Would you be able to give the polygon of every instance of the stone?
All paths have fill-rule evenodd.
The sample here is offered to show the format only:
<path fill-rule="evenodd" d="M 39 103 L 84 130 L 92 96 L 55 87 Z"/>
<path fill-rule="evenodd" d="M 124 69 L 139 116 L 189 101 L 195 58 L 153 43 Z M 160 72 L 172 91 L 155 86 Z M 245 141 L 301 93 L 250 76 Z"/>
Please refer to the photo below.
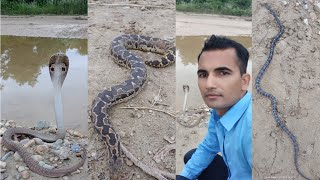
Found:
<path fill-rule="evenodd" d="M 7 170 L 5 169 L 1 169 L 0 167 L 0 172 L 3 173 Z"/>
<path fill-rule="evenodd" d="M 69 157 L 69 153 L 70 149 L 66 147 L 62 147 L 58 150 L 52 150 L 52 153 L 58 156 L 60 156 L 58 157 L 62 160 L 70 158 Z"/>
<path fill-rule="evenodd" d="M 33 139 L 29 140 L 26 144 L 25 142 L 24 147 L 29 147 L 35 144 L 35 140 Z"/>
<path fill-rule="evenodd" d="M 36 126 L 36 130 L 40 130 L 49 128 L 49 123 L 46 121 L 38 121 L 37 125 Z"/>
<path fill-rule="evenodd" d="M 21 172 L 27 169 L 23 166 L 19 166 L 18 169 L 19 172 Z"/>
<path fill-rule="evenodd" d="M 42 155 L 43 155 L 49 151 L 49 147 L 46 145 L 37 145 L 34 150 L 37 154 Z"/>
<path fill-rule="evenodd" d="M 126 158 L 125 161 L 126 163 L 130 168 L 133 164 L 134 163 L 130 160 Z"/>
<path fill-rule="evenodd" d="M 41 140 L 43 139 L 37 138 L 33 138 L 33 139 L 37 145 L 43 145 L 45 143 Z"/>
<path fill-rule="evenodd" d="M 40 155 L 32 155 L 32 158 L 36 161 L 42 161 L 44 158 Z"/>
<path fill-rule="evenodd" d="M 71 150 L 76 153 L 79 153 L 80 151 L 80 146 L 78 144 L 74 144 L 71 146 Z"/>
<path fill-rule="evenodd" d="M 77 137 L 83 138 L 84 136 L 84 135 L 77 131 L 74 131 L 73 135 Z"/>
<path fill-rule="evenodd" d="M 3 128 L 0 128 L 0 134 L 3 134 L 7 129 L 5 127 L 1 127 Z"/>
<path fill-rule="evenodd" d="M 15 151 L 14 156 L 15 161 L 22 161 L 22 159 L 18 152 L 16 152 Z"/>
<path fill-rule="evenodd" d="M 30 172 L 26 170 L 24 171 L 23 172 L 22 170 L 21 175 L 23 179 L 28 179 L 30 176 Z"/>
<path fill-rule="evenodd" d="M 6 168 L 6 162 L 0 161 L 0 168 L 2 169 Z"/>

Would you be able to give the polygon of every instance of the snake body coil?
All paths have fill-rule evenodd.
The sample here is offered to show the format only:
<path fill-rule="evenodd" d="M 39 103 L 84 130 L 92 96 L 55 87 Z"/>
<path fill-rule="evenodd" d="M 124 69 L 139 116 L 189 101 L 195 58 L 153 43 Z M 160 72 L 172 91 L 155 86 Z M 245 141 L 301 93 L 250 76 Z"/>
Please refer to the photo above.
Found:
<path fill-rule="evenodd" d="M 298 158 L 299 146 L 296 138 L 281 120 L 278 115 L 277 110 L 277 102 L 276 97 L 269 93 L 268 93 L 262 89 L 260 83 L 261 79 L 265 72 L 267 68 L 271 62 L 276 44 L 279 39 L 284 32 L 284 27 L 276 14 L 271 7 L 267 4 L 263 4 L 273 16 L 275 19 L 279 28 L 279 32 L 278 33 L 273 39 L 271 43 L 271 44 L 268 57 L 266 61 L 260 70 L 256 78 L 256 81 L 255 86 L 258 93 L 270 99 L 272 103 L 272 113 L 274 117 L 275 120 L 281 129 L 288 135 L 292 142 L 294 146 L 294 163 L 297 171 L 299 175 L 300 175 L 304 178 L 309 180 L 302 172 L 298 164 Z"/>
<path fill-rule="evenodd" d="M 97 132 L 101 134 L 108 148 L 110 157 L 111 155 L 110 163 L 112 167 L 117 167 L 121 162 L 120 142 L 116 133 L 110 122 L 109 112 L 111 107 L 116 104 L 120 103 L 132 98 L 141 91 L 147 79 L 147 70 L 145 64 L 154 67 L 165 67 L 175 62 L 175 47 L 171 45 L 168 41 L 156 38 L 138 35 L 123 35 L 117 37 L 112 41 L 111 48 L 111 54 L 116 63 L 127 68 L 131 69 L 130 77 L 122 83 L 114 86 L 99 93 L 97 97 L 94 99 L 91 113 L 92 121 Z M 141 58 L 129 51 L 130 49 L 153 52 L 164 55 L 158 60 L 151 60 L 143 62 Z"/>

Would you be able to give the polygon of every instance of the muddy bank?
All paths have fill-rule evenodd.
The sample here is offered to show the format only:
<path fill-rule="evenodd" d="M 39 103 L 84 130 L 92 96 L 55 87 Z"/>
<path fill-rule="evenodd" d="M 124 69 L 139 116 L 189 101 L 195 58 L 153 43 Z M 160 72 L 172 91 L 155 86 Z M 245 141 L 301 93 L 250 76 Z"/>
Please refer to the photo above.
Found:
<path fill-rule="evenodd" d="M 27 36 L 34 37 L 42 37 L 63 38 L 72 38 L 87 39 L 87 17 L 83 16 L 9 16 L 3 15 L 5 16 L 1 16 L 1 35 Z"/>

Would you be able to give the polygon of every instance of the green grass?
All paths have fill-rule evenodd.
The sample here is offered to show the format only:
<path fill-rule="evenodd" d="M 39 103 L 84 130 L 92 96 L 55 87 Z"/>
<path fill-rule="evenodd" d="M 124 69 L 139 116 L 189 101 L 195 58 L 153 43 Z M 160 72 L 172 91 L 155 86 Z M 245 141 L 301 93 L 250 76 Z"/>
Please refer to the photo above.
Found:
<path fill-rule="evenodd" d="M 232 4 L 212 3 L 188 3 L 182 2 L 176 4 L 176 11 L 191 12 L 199 13 L 216 14 L 230 15 L 239 16 L 251 16 L 252 14 L 251 6 L 249 7 L 241 8 Z"/>
<path fill-rule="evenodd" d="M 43 14 L 50 15 L 87 15 L 87 0 L 1 0 L 1 14 L 4 15 L 39 15 Z M 27 2 L 29 1 L 30 3 Z"/>

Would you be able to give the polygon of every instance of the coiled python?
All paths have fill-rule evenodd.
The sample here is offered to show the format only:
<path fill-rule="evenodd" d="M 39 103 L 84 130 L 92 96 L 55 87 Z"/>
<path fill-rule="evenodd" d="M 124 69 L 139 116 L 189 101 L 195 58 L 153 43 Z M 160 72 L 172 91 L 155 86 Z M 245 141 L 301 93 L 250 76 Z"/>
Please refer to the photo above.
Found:
<path fill-rule="evenodd" d="M 97 132 L 102 135 L 106 145 L 107 145 L 110 157 L 110 163 L 111 167 L 116 168 L 121 164 L 122 160 L 121 161 L 120 142 L 116 133 L 110 122 L 110 117 L 109 112 L 112 106 L 118 103 L 120 103 L 132 98 L 140 92 L 145 84 L 147 79 L 147 70 L 145 64 L 150 66 L 159 68 L 161 67 L 165 67 L 175 62 L 175 47 L 168 41 L 157 38 L 150 37 L 139 35 L 121 35 L 114 39 L 111 44 L 111 55 L 117 64 L 131 69 L 130 77 L 122 83 L 114 86 L 99 93 L 97 97 L 94 99 L 91 111 L 91 116 L 94 127 Z M 160 54 L 164 55 L 160 59 L 144 61 L 139 57 L 133 53 L 129 51 L 130 49 L 135 50 L 148 51 Z"/>
<path fill-rule="evenodd" d="M 277 112 L 277 102 L 276 97 L 269 93 L 268 93 L 262 89 L 260 84 L 262 77 L 264 74 L 267 68 L 271 62 L 276 44 L 279 39 L 284 32 L 284 27 L 276 14 L 272 8 L 267 4 L 263 4 L 267 9 L 273 16 L 279 28 L 279 32 L 278 33 L 273 39 L 271 43 L 271 44 L 268 57 L 266 61 L 260 70 L 256 78 L 256 81 L 255 86 L 258 93 L 270 99 L 272 103 L 272 113 L 274 117 L 275 120 L 281 129 L 288 135 L 292 142 L 294 146 L 294 163 L 297 171 L 299 175 L 300 175 L 304 178 L 310 180 L 310 178 L 306 177 L 302 172 L 299 167 L 298 162 L 299 145 L 296 138 L 283 122 L 281 120 Z"/>
<path fill-rule="evenodd" d="M 55 169 L 48 169 L 43 167 L 39 165 L 38 161 L 34 160 L 31 153 L 21 144 L 12 140 L 12 136 L 21 134 L 28 135 L 39 138 L 46 142 L 54 142 L 58 139 L 65 139 L 65 130 L 63 122 L 62 108 L 61 99 L 61 87 L 68 71 L 69 63 L 68 57 L 62 53 L 58 53 L 53 55 L 50 59 L 49 64 L 49 70 L 50 74 L 55 90 L 55 111 L 57 126 L 57 134 L 44 134 L 37 131 L 24 128 L 11 128 L 5 131 L 3 135 L 3 145 L 9 149 L 13 151 L 17 151 L 23 160 L 30 170 L 40 175 L 48 177 L 60 177 L 68 174 L 75 171 L 83 165 L 86 159 L 86 150 L 84 149 L 81 161 L 76 164 L 66 167 Z"/>

